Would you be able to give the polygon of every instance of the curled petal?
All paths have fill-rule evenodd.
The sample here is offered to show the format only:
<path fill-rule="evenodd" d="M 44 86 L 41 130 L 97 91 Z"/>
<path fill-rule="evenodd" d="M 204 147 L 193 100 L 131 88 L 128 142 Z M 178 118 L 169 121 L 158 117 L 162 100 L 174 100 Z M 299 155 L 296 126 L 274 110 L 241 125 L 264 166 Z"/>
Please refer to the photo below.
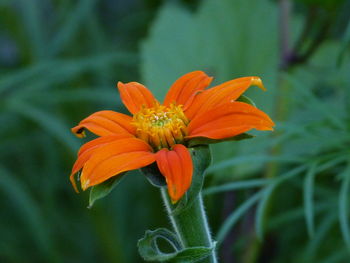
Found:
<path fill-rule="evenodd" d="M 136 151 L 132 152 L 123 153 L 116 155 L 112 155 L 106 159 L 98 163 L 93 170 L 93 173 L 91 170 L 88 174 L 84 172 L 85 166 L 83 169 L 81 181 L 83 190 L 87 189 L 87 188 L 101 183 L 107 180 L 112 177 L 120 174 L 120 173 L 141 168 L 147 166 L 155 161 L 155 154 L 150 152 L 142 151 Z"/>
<path fill-rule="evenodd" d="M 131 135 L 125 134 L 118 134 L 120 135 L 103 136 L 86 143 L 81 147 L 78 153 L 78 157 L 76 161 L 73 166 L 70 177 L 70 180 L 76 192 L 78 192 L 78 189 L 75 182 L 74 177 L 75 174 L 82 169 L 85 164 L 90 158 L 98 149 L 99 148 L 105 145 L 110 143 L 115 142 L 121 139 L 130 138 Z"/>
<path fill-rule="evenodd" d="M 122 101 L 129 111 L 130 113 L 134 114 L 138 112 L 142 107 L 146 107 L 149 108 L 154 106 L 157 102 L 153 95 L 145 86 L 141 84 L 136 82 L 132 82 L 126 83 L 118 82 L 118 87 Z"/>
<path fill-rule="evenodd" d="M 172 103 L 176 103 L 178 105 L 184 105 L 185 110 L 192 102 L 195 96 L 199 91 L 203 90 L 210 85 L 213 78 L 208 76 L 202 71 L 195 71 L 184 75 L 174 82 L 166 96 L 164 101 L 164 105 L 168 106 Z"/>
<path fill-rule="evenodd" d="M 186 116 L 190 119 L 194 118 L 195 115 L 199 115 L 219 106 L 225 103 L 236 100 L 240 96 L 251 86 L 257 86 L 264 90 L 265 89 L 261 80 L 259 77 L 244 77 L 236 79 L 224 83 L 204 91 L 198 94 L 189 108 L 185 110 Z"/>
<path fill-rule="evenodd" d="M 131 136 L 135 133 L 135 127 L 131 123 L 133 117 L 113 111 L 105 110 L 106 111 L 101 111 L 94 113 L 88 117 L 84 119 L 76 126 L 71 129 L 74 134 L 79 137 L 84 137 L 85 135 L 84 130 L 87 129 L 93 133 L 99 136 L 106 136 L 118 134 L 127 134 Z"/>
<path fill-rule="evenodd" d="M 242 102 L 230 102 L 232 103 L 227 103 L 215 108 L 195 117 L 190 123 L 188 127 L 188 135 L 186 139 L 197 137 L 205 137 L 213 139 L 222 139 L 232 137 L 248 131 L 252 129 L 263 130 L 273 130 L 274 123 L 269 117 L 269 116 L 260 110 L 253 106 Z"/>
<path fill-rule="evenodd" d="M 186 192 L 189 188 L 192 182 L 193 166 L 191 156 L 187 148 L 184 145 L 178 144 L 173 146 L 172 150 L 164 149 L 161 150 L 156 153 L 156 159 L 158 167 L 160 171 L 165 178 L 168 186 L 168 192 L 171 199 L 173 203 L 176 203 Z"/>
<path fill-rule="evenodd" d="M 125 171 L 139 168 L 151 163 L 155 160 L 153 156 L 152 149 L 146 142 L 136 138 L 127 138 L 114 141 L 97 148 L 87 161 L 85 163 L 80 177 L 82 189 L 84 190 L 89 187 L 100 183 L 120 173 Z"/>

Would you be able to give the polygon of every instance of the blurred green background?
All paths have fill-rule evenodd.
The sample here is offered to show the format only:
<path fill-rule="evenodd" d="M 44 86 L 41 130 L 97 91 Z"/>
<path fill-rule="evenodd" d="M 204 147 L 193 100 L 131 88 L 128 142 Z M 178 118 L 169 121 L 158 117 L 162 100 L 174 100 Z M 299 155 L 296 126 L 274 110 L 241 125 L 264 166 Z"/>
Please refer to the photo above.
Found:
<path fill-rule="evenodd" d="M 213 163 L 207 173 L 204 193 L 210 224 L 218 246 L 219 262 L 347 263 L 350 257 L 350 45 L 350 0 L 205 0 L 201 1 L 121 0 L 0 0 L 0 262 L 115 262 L 124 263 L 142 262 L 135 245 L 146 229 L 169 226 L 159 192 L 138 172 L 131 172 L 108 197 L 97 202 L 93 208 L 87 209 L 88 193 L 76 194 L 67 179 L 78 149 L 83 142 L 69 132 L 81 119 L 98 110 L 108 109 L 124 112 L 115 84 L 119 81 L 138 81 L 145 84 L 161 99 L 173 81 L 183 74 L 193 70 L 202 70 L 215 77 L 215 84 L 238 77 L 256 75 L 263 79 L 268 92 L 252 88 L 247 93 L 261 109 L 269 113 L 276 122 L 275 133 L 253 132 L 257 137 L 251 140 L 213 145 Z"/>

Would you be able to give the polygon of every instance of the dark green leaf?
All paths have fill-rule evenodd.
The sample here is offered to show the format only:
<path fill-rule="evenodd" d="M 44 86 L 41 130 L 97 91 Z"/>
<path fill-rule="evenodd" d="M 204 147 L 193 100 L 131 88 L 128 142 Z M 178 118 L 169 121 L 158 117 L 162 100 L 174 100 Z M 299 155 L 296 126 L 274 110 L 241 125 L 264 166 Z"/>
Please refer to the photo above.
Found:
<path fill-rule="evenodd" d="M 219 243 L 223 241 L 229 232 L 235 224 L 244 214 L 246 212 L 259 200 L 264 192 L 263 191 L 259 191 L 253 195 L 242 204 L 235 210 L 230 214 L 219 230 L 216 238 L 218 242 Z"/>
<path fill-rule="evenodd" d="M 248 97 L 244 95 L 242 95 L 236 100 L 238 101 L 246 103 L 251 105 L 255 107 L 256 107 L 256 106 L 253 100 Z"/>
<path fill-rule="evenodd" d="M 313 164 L 310 168 L 304 180 L 304 210 L 308 233 L 310 237 L 314 237 L 314 203 L 313 199 L 314 191 L 314 181 L 316 173 L 316 164 Z"/>
<path fill-rule="evenodd" d="M 270 182 L 270 180 L 268 179 L 251 179 L 253 180 L 238 181 L 230 183 L 226 183 L 222 185 L 214 186 L 206 188 L 202 193 L 204 194 L 202 195 L 207 195 L 212 194 L 235 190 L 248 189 L 256 187 L 264 186 Z"/>
<path fill-rule="evenodd" d="M 102 183 L 95 186 L 91 187 L 89 199 L 89 204 L 88 208 L 91 208 L 95 202 L 95 201 L 100 199 L 108 195 L 120 182 L 124 177 L 124 175 L 127 173 L 123 173 L 118 175 L 117 175 Z"/>
<path fill-rule="evenodd" d="M 166 182 L 164 177 L 160 172 L 156 163 L 152 163 L 152 164 L 142 168 L 140 170 L 146 177 L 151 184 L 157 187 L 161 187 L 166 186 Z"/>
<path fill-rule="evenodd" d="M 340 192 L 339 199 L 339 218 L 341 230 L 344 240 L 348 248 L 350 248 L 350 235 L 349 214 L 348 216 L 349 208 L 349 204 L 350 182 L 350 165 L 349 165 L 343 174 L 343 180 Z"/>
<path fill-rule="evenodd" d="M 263 195 L 260 201 L 259 202 L 257 209 L 255 222 L 256 232 L 260 240 L 264 239 L 263 238 L 263 234 L 266 212 L 267 214 L 268 209 L 270 209 L 269 204 L 270 206 L 270 200 L 273 193 L 277 186 L 278 186 L 283 182 L 288 179 L 299 174 L 305 170 L 307 168 L 303 165 L 300 166 L 295 168 L 288 172 L 287 172 L 276 179 L 265 188 L 264 191 Z"/>

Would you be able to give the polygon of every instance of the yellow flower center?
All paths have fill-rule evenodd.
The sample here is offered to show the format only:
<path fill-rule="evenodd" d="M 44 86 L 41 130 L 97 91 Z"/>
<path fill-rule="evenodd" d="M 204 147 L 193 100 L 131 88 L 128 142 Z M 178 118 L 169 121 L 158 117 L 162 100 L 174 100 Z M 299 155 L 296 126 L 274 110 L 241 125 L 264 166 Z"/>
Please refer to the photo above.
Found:
<path fill-rule="evenodd" d="M 151 108 L 143 108 L 137 113 L 133 117 L 133 123 L 136 127 L 136 136 L 141 139 L 145 141 L 152 146 L 155 150 L 159 150 L 163 148 L 169 148 L 175 144 L 180 144 L 184 142 L 184 138 L 187 134 L 187 128 L 188 120 L 184 113 L 182 109 L 182 105 L 176 105 L 172 104 L 168 107 L 163 105 L 158 104 Z"/>

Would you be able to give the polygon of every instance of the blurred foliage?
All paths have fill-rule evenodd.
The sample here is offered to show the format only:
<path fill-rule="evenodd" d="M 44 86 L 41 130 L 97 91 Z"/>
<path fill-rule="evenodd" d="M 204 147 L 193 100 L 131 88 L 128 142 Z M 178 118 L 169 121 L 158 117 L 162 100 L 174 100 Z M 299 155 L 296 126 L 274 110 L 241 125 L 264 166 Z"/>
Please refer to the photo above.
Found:
<path fill-rule="evenodd" d="M 219 242 L 219 254 L 223 262 L 257 262 L 344 263 L 348 261 L 350 244 L 349 200 L 350 196 L 350 46 L 350 1 L 286 1 L 294 5 L 289 20 L 289 54 L 284 58 L 279 51 L 281 1 L 255 0 L 156 1 L 68 0 L 1 0 L 0 5 L 0 190 L 1 201 L 0 234 L 0 262 L 141 262 L 135 245 L 145 230 L 168 225 L 158 191 L 138 172 L 129 173 L 110 195 L 87 210 L 88 194 L 76 195 L 69 183 L 68 176 L 81 141 L 71 135 L 69 129 L 90 113 L 104 109 L 125 111 L 114 86 L 118 80 L 143 82 L 161 99 L 175 78 L 189 71 L 200 69 L 215 77 L 215 84 L 240 76 L 257 75 L 263 79 L 268 93 L 252 88 L 247 93 L 260 108 L 272 115 L 277 124 L 274 134 L 258 133 L 255 139 L 219 144 L 212 146 L 214 161 L 207 174 L 205 191 L 207 208 L 213 232 Z"/>

